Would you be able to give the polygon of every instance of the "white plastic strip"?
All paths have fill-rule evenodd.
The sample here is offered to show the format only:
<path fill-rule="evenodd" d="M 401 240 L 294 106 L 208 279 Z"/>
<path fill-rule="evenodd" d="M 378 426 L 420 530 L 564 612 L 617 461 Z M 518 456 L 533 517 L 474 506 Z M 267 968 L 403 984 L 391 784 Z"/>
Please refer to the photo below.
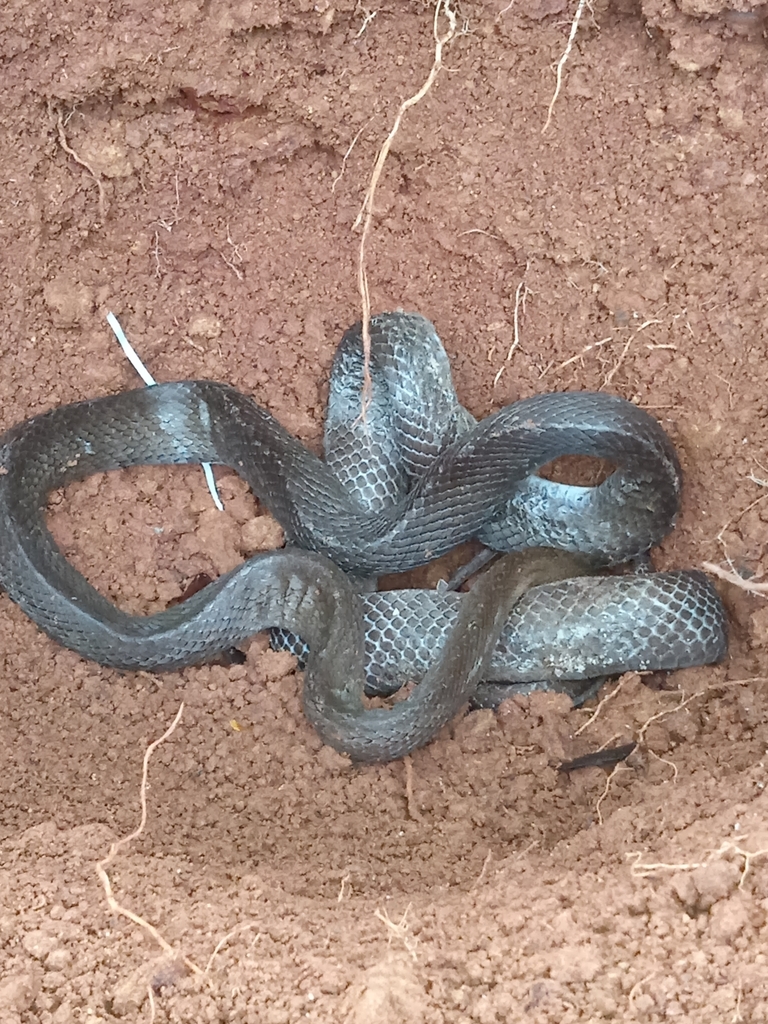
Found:
<path fill-rule="evenodd" d="M 140 377 L 147 386 L 152 386 L 157 383 L 153 377 L 149 372 L 132 346 L 129 342 L 117 318 L 112 312 L 108 312 L 106 318 L 118 341 L 124 353 Z"/>
<path fill-rule="evenodd" d="M 146 386 L 154 386 L 157 382 L 145 366 L 133 347 L 128 340 L 117 318 L 112 312 L 108 312 L 106 317 L 107 321 L 124 353 Z M 224 507 L 218 492 L 212 468 L 209 463 L 203 463 L 202 467 L 206 481 L 214 503 L 218 511 L 223 511 Z"/>

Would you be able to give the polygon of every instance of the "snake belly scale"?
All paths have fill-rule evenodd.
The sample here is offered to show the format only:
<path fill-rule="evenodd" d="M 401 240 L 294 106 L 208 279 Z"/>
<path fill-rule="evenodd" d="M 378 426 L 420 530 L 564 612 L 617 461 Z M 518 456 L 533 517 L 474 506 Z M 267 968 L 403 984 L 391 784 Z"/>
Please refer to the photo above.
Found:
<path fill-rule="evenodd" d="M 0 437 L 0 586 L 49 636 L 86 657 L 117 668 L 163 670 L 200 662 L 268 627 L 283 627 L 303 637 L 311 648 L 304 681 L 304 710 L 324 740 L 358 761 L 380 761 L 400 757 L 427 741 L 458 712 L 483 679 L 582 678 L 630 668 L 671 668 L 717 661 L 726 651 L 723 608 L 709 580 L 694 572 L 611 578 L 583 576 L 588 563 L 616 564 L 643 554 L 671 530 L 678 507 L 681 472 L 672 444 L 658 423 L 641 409 L 616 397 L 585 392 L 538 395 L 506 407 L 477 424 L 457 401 L 444 348 L 430 323 L 416 314 L 390 313 L 372 319 L 373 400 L 364 421 L 360 417 L 361 344 L 359 324 L 344 335 L 332 366 L 325 462 L 311 453 L 258 404 L 227 385 L 206 381 L 168 383 L 61 407 L 14 426 Z M 97 472 L 142 464 L 220 463 L 236 470 L 284 527 L 288 549 L 253 557 L 182 604 L 149 617 L 127 615 L 95 591 L 62 555 L 45 525 L 45 510 L 50 490 Z M 407 571 L 474 537 L 508 555 L 482 575 L 468 595 L 361 595 L 351 578 Z M 417 651 L 380 670 L 385 678 L 424 676 L 412 695 L 388 711 L 364 706 L 366 653 L 386 655 L 388 646 L 406 652 L 410 643 Z M 603 484 L 587 488 L 554 484 L 537 476 L 536 470 L 565 453 L 608 458 L 617 468 Z M 548 647 L 572 640 L 563 656 Z M 529 656 L 541 637 L 538 663 Z"/>

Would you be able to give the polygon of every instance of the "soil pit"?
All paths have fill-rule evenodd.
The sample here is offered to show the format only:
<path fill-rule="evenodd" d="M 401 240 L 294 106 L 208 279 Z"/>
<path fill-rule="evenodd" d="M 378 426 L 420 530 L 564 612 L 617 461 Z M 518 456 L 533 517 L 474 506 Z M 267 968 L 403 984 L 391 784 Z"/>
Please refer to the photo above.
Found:
<path fill-rule="evenodd" d="M 360 769 L 321 744 L 302 717 L 294 663 L 253 640 L 245 665 L 203 667 L 161 677 L 104 670 L 54 646 L 4 597 L 0 597 L 0 1020 L 22 1024 L 97 1021 L 385 1022 L 756 1021 L 768 1018 L 768 861 L 766 600 L 722 583 L 732 622 L 731 660 L 723 666 L 674 674 L 660 690 L 631 675 L 599 710 L 570 711 L 564 698 L 539 695 L 462 718 L 408 762 Z M 374 309 L 414 308 L 434 320 L 450 354 L 459 396 L 478 417 L 536 391 L 603 388 L 644 406 L 659 418 L 679 448 L 687 480 L 680 524 L 656 556 L 659 569 L 722 562 L 753 575 L 766 571 L 766 180 L 764 8 L 742 3 L 610 4 L 584 14 L 548 131 L 541 133 L 574 10 L 560 1 L 505 5 L 465 2 L 442 72 L 428 95 L 405 116 L 380 182 L 367 266 Z M 432 8 L 419 3 L 287 2 L 100 5 L 7 2 L 0 13 L 2 124 L 0 430 L 54 405 L 137 386 L 103 319 L 113 309 L 158 380 L 215 377 L 252 394 L 308 445 L 319 445 L 328 368 L 341 331 L 358 317 L 356 218 L 374 160 L 402 99 L 418 90 L 433 63 Z M 280 542 L 237 478 L 224 475 L 225 514 L 212 510 L 199 470 L 144 470 L 93 478 L 58 495 L 50 520 L 65 551 L 108 594 L 135 612 L 158 609 L 199 571 L 220 572 L 252 549 Z M 167 727 L 184 700 L 183 720 L 150 761 L 147 830 L 108 866 L 117 900 L 157 927 L 171 951 L 109 906 L 94 864 L 137 825 L 143 749 Z M 560 761 L 642 736 L 642 744 L 620 768 L 558 773 Z M 526 295 L 516 348 L 513 321 L 522 283 Z"/>

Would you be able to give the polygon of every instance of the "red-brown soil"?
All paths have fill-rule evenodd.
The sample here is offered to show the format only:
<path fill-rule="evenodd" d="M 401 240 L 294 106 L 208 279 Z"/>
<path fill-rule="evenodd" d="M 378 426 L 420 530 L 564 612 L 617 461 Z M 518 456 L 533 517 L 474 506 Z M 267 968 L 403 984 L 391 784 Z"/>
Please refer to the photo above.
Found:
<path fill-rule="evenodd" d="M 15 1024 L 85 1021 L 381 1022 L 762 1021 L 768 1018 L 768 854 L 768 828 L 766 599 L 722 583 L 732 623 L 731 659 L 723 666 L 674 674 L 657 690 L 630 676 L 591 725 L 563 699 L 539 695 L 465 717 L 406 763 L 358 768 L 321 744 L 302 716 L 294 663 L 254 639 L 245 666 L 196 668 L 161 677 L 105 670 L 57 647 L 0 595 L 0 1021 Z M 766 403 L 768 95 L 763 7 L 650 0 L 642 11 L 624 0 L 585 13 L 548 132 L 541 132 L 574 9 L 562 0 L 468 2 L 434 88 L 405 118 L 380 183 L 367 263 L 374 309 L 416 309 L 434 320 L 449 351 L 461 400 L 478 416 L 540 390 L 606 388 L 654 412 L 677 444 L 687 477 L 682 517 L 655 559 L 661 568 L 730 561 L 742 573 L 764 572 L 768 536 Z M 356 217 L 378 148 L 401 101 L 422 85 L 433 58 L 431 6 L 393 1 L 368 10 L 348 0 L 141 4 L 7 0 L 0 13 L 0 281 L 0 430 L 51 406 L 138 386 L 103 319 L 113 309 L 158 380 L 211 376 L 249 392 L 314 449 L 321 436 L 327 371 L 341 330 L 358 318 Z M 235 476 L 221 475 L 227 512 L 213 511 L 199 470 L 143 470 L 93 478 L 53 498 L 51 521 L 60 544 L 94 583 L 136 613 L 163 607 L 199 571 L 219 572 L 278 536 Z M 169 725 L 183 699 L 183 720 L 151 761 L 147 830 L 109 865 L 117 899 L 156 926 L 175 952 L 169 957 L 143 929 L 110 910 L 94 864 L 137 825 L 143 749 Z M 603 768 L 558 774 L 560 760 L 639 737 L 639 749 L 611 779 Z M 528 288 L 518 347 L 511 353 L 516 292 Z"/>

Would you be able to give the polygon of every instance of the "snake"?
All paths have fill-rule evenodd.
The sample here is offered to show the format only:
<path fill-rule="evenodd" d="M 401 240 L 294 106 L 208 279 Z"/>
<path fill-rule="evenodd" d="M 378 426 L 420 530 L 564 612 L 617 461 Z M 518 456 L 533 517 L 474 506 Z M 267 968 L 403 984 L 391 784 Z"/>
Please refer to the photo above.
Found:
<path fill-rule="evenodd" d="M 639 559 L 672 530 L 679 507 L 682 472 L 673 444 L 657 420 L 633 403 L 602 392 L 559 392 L 522 398 L 477 422 L 458 401 L 446 352 L 432 323 L 419 314 L 397 311 L 371 317 L 367 358 L 360 322 L 344 333 L 331 365 L 324 459 L 313 453 L 255 401 L 226 383 L 204 380 L 168 382 L 57 407 L 9 428 L 0 438 L 0 587 L 51 639 L 102 665 L 124 670 L 171 670 L 202 662 L 270 627 L 291 631 L 308 644 L 303 690 L 303 711 L 322 739 L 355 761 L 373 763 L 399 758 L 427 743 L 450 722 L 484 682 L 503 680 L 534 688 L 634 669 L 682 667 L 721 660 L 727 649 L 725 613 L 712 583 L 698 571 L 594 576 L 595 569 Z M 182 603 L 146 617 L 127 614 L 96 591 L 63 555 L 45 524 L 50 491 L 99 472 L 141 465 L 211 463 L 235 469 L 285 530 L 286 548 L 254 555 Z M 367 593 L 363 581 L 423 565 L 471 538 L 504 555 L 464 594 L 414 590 Z M 615 469 L 603 482 L 589 488 L 547 481 L 538 471 L 563 454 L 609 459 Z M 377 674 L 384 692 L 412 679 L 420 684 L 391 708 L 368 706 L 365 688 Z M 370 373 L 368 395 L 361 400 L 366 371 Z"/>

